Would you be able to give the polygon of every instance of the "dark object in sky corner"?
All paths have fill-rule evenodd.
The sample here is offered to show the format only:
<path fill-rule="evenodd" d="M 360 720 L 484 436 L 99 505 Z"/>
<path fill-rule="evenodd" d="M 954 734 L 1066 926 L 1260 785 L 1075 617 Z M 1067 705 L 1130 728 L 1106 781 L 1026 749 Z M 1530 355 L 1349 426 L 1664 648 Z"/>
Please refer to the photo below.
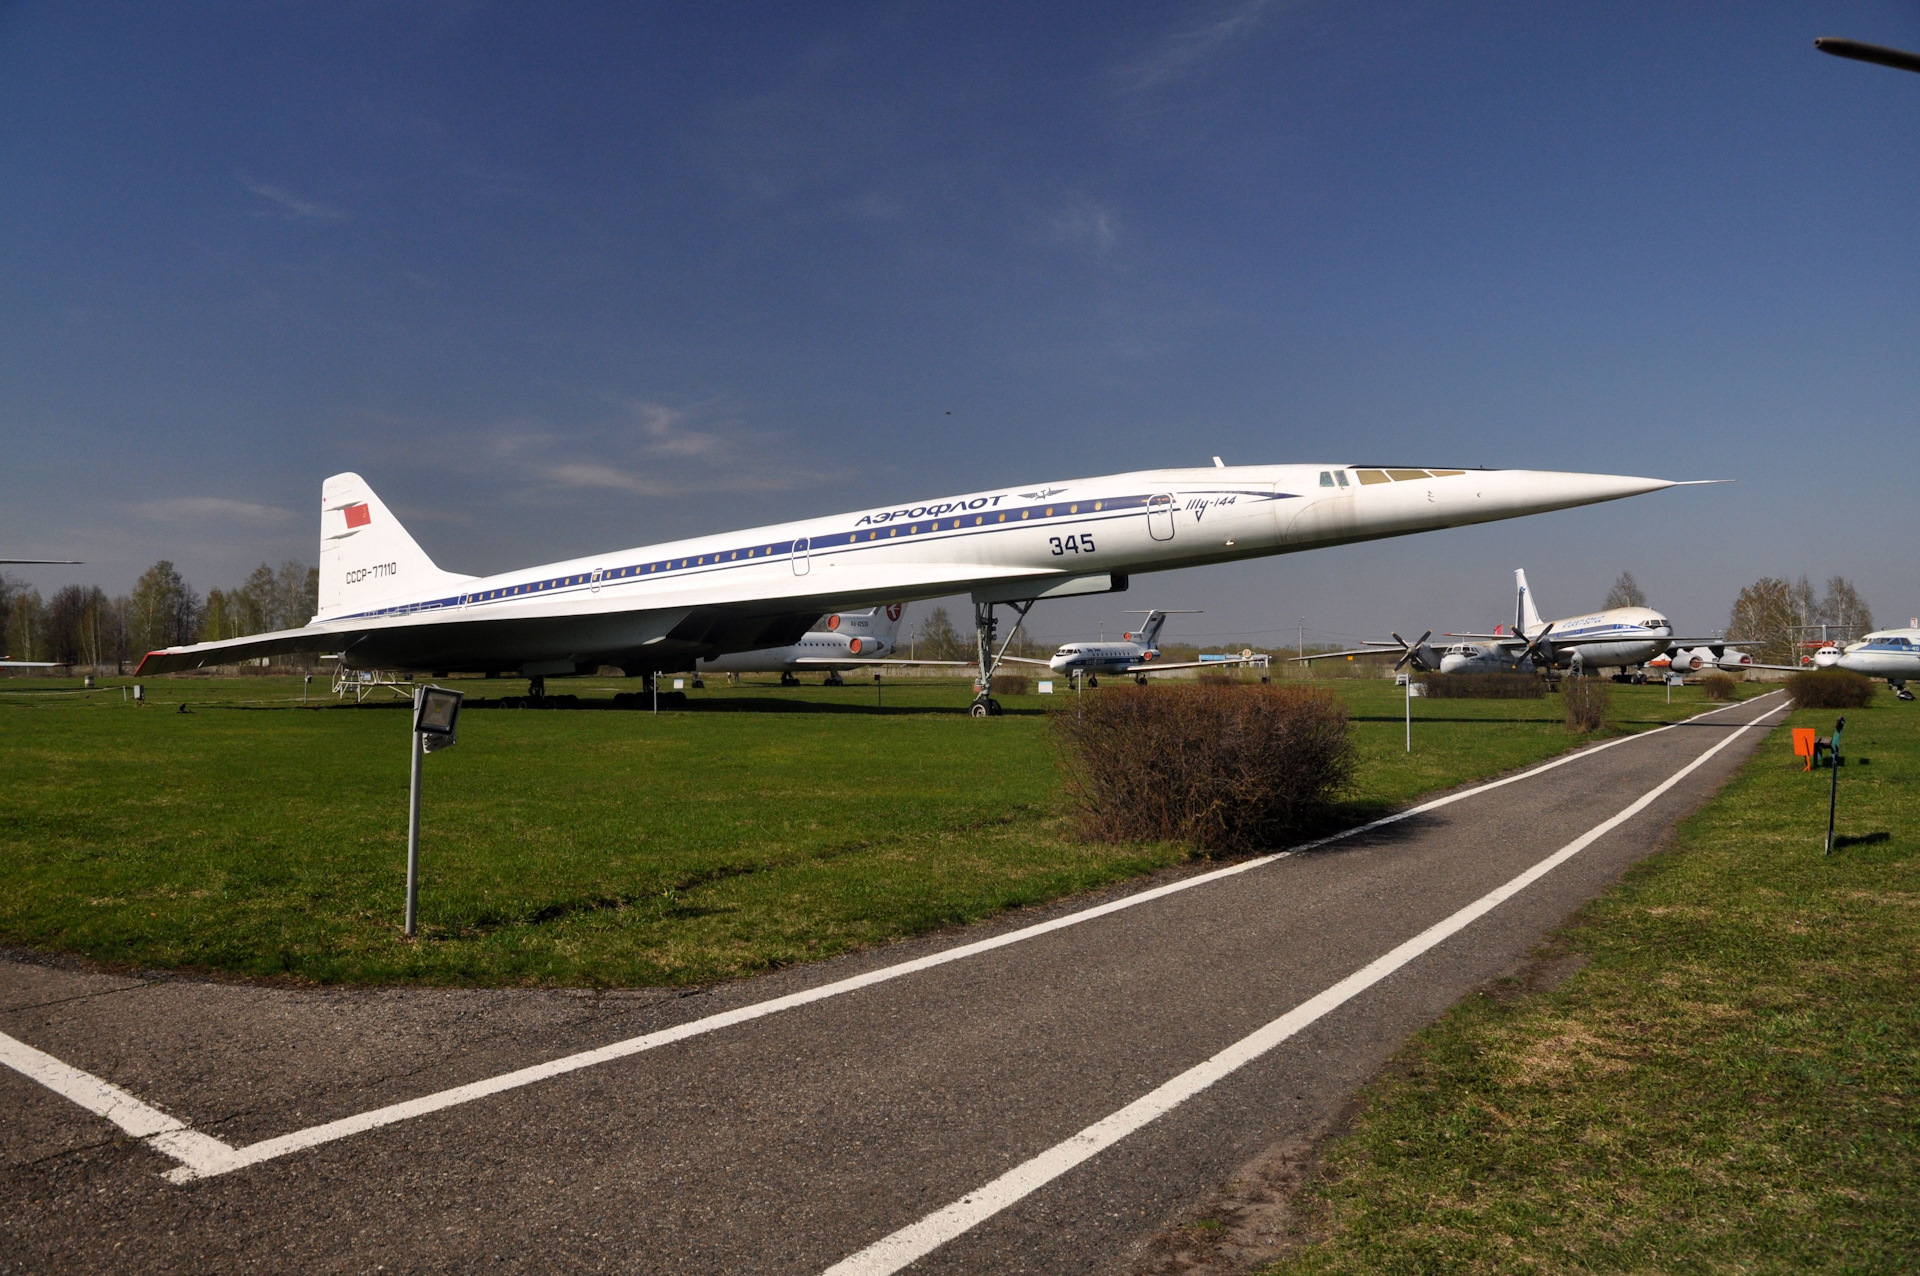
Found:
<path fill-rule="evenodd" d="M 1819 37 L 1813 42 L 1817 49 L 1828 54 L 1920 73 L 1920 54 L 1836 37 Z"/>

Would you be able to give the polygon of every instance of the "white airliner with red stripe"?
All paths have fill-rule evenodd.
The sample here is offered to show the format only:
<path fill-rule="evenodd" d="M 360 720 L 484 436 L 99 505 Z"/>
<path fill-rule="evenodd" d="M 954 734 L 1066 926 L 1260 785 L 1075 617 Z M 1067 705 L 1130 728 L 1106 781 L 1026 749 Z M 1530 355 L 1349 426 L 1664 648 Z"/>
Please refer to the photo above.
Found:
<path fill-rule="evenodd" d="M 783 683 L 791 683 L 797 673 L 826 671 L 831 675 L 827 681 L 839 684 L 839 672 L 889 662 L 884 658 L 897 649 L 897 636 L 905 605 L 894 603 L 885 606 L 831 613 L 794 643 L 780 647 L 729 653 L 698 660 L 694 671 L 699 674 L 779 673 Z"/>
<path fill-rule="evenodd" d="M 1557 472 L 1300 465 L 1157 470 L 995 489 L 606 553 L 478 579 L 437 568 L 361 477 L 347 472 L 327 479 L 322 490 L 319 613 L 302 629 L 150 652 L 140 667 L 148 675 L 289 652 L 331 652 L 352 669 L 515 672 L 531 677 L 591 672 L 610 664 L 634 674 L 685 669 L 701 658 L 794 643 L 826 612 L 969 592 L 975 601 L 983 662 L 990 666 L 995 605 L 1010 604 L 1022 615 L 1034 600 L 1125 589 L 1131 573 L 1199 566 L 1510 518 L 1652 492 L 1677 485 L 1662 479 Z"/>

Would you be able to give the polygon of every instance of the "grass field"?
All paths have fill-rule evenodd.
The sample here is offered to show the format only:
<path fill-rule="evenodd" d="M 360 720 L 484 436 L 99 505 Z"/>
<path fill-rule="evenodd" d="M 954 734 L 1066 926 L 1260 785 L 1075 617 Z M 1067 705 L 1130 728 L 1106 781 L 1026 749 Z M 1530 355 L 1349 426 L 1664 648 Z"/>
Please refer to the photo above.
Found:
<path fill-rule="evenodd" d="M 1840 772 L 1840 849 L 1822 857 L 1830 772 L 1803 773 L 1784 730 L 1775 732 L 1724 795 L 1686 824 L 1672 848 L 1640 866 L 1588 910 L 1548 950 L 1590 962 L 1556 989 L 1529 993 L 1519 984 L 1472 997 L 1417 1039 L 1365 1098 L 1353 1131 L 1326 1151 L 1326 1172 L 1305 1203 L 1321 1239 L 1270 1268 L 1273 1273 L 1668 1271 L 1727 1272 L 1910 1271 L 1920 1266 L 1920 1014 L 1920 715 L 1882 691 L 1870 709 L 1847 712 L 1846 752 L 1872 761 Z M 1831 730 L 1834 712 L 1796 713 L 1791 724 Z"/>
<path fill-rule="evenodd" d="M 1008 697 L 1006 718 L 969 720 L 964 683 L 891 681 L 876 711 L 874 687 L 709 686 L 682 712 L 467 710 L 458 747 L 426 759 L 420 938 L 400 936 L 408 764 L 406 718 L 401 702 L 302 706 L 298 679 L 201 678 L 153 681 L 145 707 L 127 702 L 119 682 L 89 692 L 47 678 L 0 681 L 0 838 L 0 944 L 72 951 L 112 963 L 320 981 L 620 985 L 706 982 L 899 938 L 1125 879 L 1184 859 L 1182 847 L 1087 845 L 1072 837 L 1044 713 L 1071 708 L 1070 696 Z M 1400 693 L 1384 682 L 1341 679 L 1325 683 L 1350 704 L 1364 765 L 1344 815 L 1361 820 L 1432 791 L 1518 767 L 1580 743 L 1561 728 L 1557 701 L 1415 701 L 1415 753 L 1403 752 Z M 1617 730 L 1631 730 L 1702 710 L 1697 691 L 1616 687 Z M 554 686 L 595 702 L 634 684 L 580 680 Z M 523 690 L 520 683 L 458 682 L 474 695 Z"/>

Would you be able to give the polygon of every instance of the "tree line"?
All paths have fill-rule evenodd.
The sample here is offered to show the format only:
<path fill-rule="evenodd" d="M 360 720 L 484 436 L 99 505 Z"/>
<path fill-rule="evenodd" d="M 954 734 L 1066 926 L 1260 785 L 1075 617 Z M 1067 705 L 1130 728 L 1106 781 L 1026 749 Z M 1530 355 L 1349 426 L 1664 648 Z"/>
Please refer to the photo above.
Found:
<path fill-rule="evenodd" d="M 112 598 L 98 587 L 67 585 L 46 598 L 20 579 L 0 574 L 0 649 L 9 658 L 97 668 L 112 665 L 121 673 L 149 650 L 193 642 L 212 641 L 305 626 L 317 611 L 318 569 L 290 559 L 276 569 L 263 561 L 237 588 L 211 590 L 202 598 L 169 560 L 160 560 L 144 572 L 128 594 Z"/>
<path fill-rule="evenodd" d="M 1766 576 L 1739 591 L 1723 635 L 1764 664 L 1795 664 L 1803 650 L 1798 644 L 1827 637 L 1842 643 L 1859 638 L 1874 628 L 1872 612 L 1850 580 L 1836 574 L 1828 580 L 1823 594 L 1818 594 L 1805 574 L 1796 581 Z M 1606 597 L 1605 608 L 1648 606 L 1646 596 L 1631 573 L 1623 571 Z"/>

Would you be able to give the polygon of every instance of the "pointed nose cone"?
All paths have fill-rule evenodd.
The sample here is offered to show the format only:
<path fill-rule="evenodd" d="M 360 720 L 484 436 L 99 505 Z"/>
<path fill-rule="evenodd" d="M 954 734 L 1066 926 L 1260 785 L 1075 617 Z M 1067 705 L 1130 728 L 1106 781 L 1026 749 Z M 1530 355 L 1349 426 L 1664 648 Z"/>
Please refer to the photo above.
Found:
<path fill-rule="evenodd" d="M 1510 470 L 1472 472 L 1481 517 L 1488 519 L 1512 517 L 1615 500 L 1690 484 L 1683 481 L 1645 477 L 1548 471 Z"/>

